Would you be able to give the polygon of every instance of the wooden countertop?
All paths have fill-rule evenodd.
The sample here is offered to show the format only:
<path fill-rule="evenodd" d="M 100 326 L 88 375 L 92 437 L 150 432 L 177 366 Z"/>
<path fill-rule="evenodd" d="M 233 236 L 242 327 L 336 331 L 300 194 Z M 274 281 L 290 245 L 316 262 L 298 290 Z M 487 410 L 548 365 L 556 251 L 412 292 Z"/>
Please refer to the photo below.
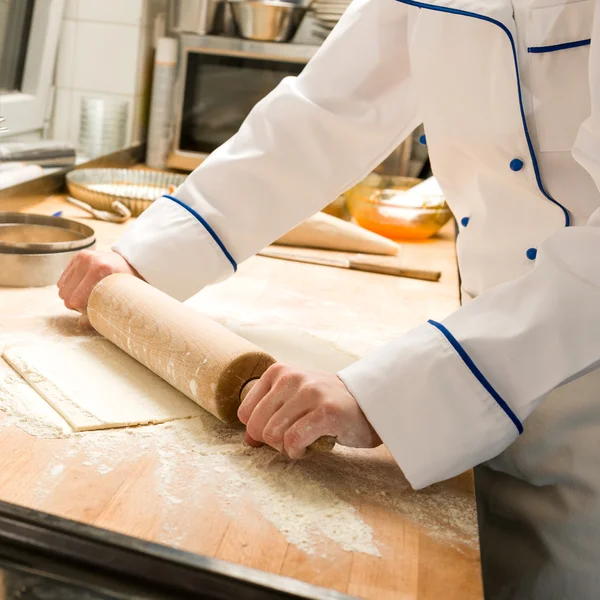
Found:
<path fill-rule="evenodd" d="M 86 443 L 82 440 L 98 440 L 102 432 L 57 439 L 41 439 L 23 432 L 14 416 L 0 414 L 0 499 L 167 545 L 299 579 L 366 599 L 477 600 L 482 598 L 472 481 L 470 473 L 418 493 L 409 489 L 401 473 L 385 449 L 355 452 L 344 458 L 323 458 L 323 471 L 342 475 L 321 481 L 322 488 L 357 513 L 352 515 L 373 530 L 373 541 L 382 556 L 345 551 L 332 540 L 322 539 L 315 554 L 307 553 L 288 541 L 266 512 L 249 499 L 237 500 L 233 511 L 211 476 L 194 485 L 199 466 L 176 455 L 177 438 L 171 429 L 170 445 L 151 446 L 144 436 L 118 434 L 109 445 Z M 191 302 L 201 310 L 218 308 L 222 316 L 268 325 L 296 326 L 362 352 L 399 335 L 428 318 L 441 319 L 459 305 L 452 230 L 449 226 L 441 236 L 425 243 L 404 245 L 401 255 L 407 266 L 442 270 L 442 281 L 435 283 L 375 275 L 257 257 L 243 264 L 234 278 L 205 290 Z M 0 343 L 24 334 L 64 339 L 84 335 L 77 327 L 77 317 L 62 306 L 54 288 L 20 290 L 0 289 Z M 97 232 L 99 249 L 107 249 L 126 227 L 88 220 L 80 210 L 55 197 L 22 209 L 48 215 L 62 208 L 67 218 L 84 218 Z M 344 482 L 344 460 L 354 462 L 351 471 L 357 484 Z M 198 487 L 206 487 L 206 495 L 198 496 Z M 302 475 L 303 465 L 294 468 Z"/>

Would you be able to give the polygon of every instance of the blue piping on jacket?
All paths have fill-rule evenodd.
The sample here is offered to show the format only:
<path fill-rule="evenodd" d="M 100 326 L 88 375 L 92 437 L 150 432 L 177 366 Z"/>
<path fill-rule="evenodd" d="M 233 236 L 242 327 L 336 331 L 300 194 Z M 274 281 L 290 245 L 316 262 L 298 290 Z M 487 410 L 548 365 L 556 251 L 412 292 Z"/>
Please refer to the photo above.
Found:
<path fill-rule="evenodd" d="M 522 434 L 524 429 L 522 423 L 505 401 L 502 398 L 475 364 L 461 345 L 445 326 L 433 320 L 429 320 L 428 323 L 439 330 L 444 336 L 479 382 L 492 397 L 514 424 L 519 434 Z"/>
<path fill-rule="evenodd" d="M 237 271 L 237 264 L 236 262 L 216 233 L 204 218 L 191 207 L 174 197 L 166 194 L 162 196 L 168 199 L 182 207 L 195 217 L 203 226 L 217 244 L 232 266 L 234 270 L 234 272 Z"/>
<path fill-rule="evenodd" d="M 493 24 L 501 28 L 507 35 L 511 44 L 516 74 L 518 91 L 519 104 L 524 131 L 535 174 L 537 185 L 544 196 L 562 210 L 565 218 L 565 226 L 569 227 L 571 223 L 570 215 L 567 209 L 550 195 L 544 188 L 538 163 L 528 127 L 524 109 L 517 52 L 514 39 L 512 34 L 508 28 L 501 22 L 488 16 L 470 12 L 464 10 L 445 7 L 427 4 L 416 0 L 395 0 L 401 3 L 423 9 L 469 17 L 479 19 Z"/>
<path fill-rule="evenodd" d="M 537 54 L 554 52 L 562 50 L 587 46 L 591 45 L 591 39 L 585 39 L 583 40 L 575 41 L 571 42 L 558 44 L 554 45 L 542 46 L 528 47 L 528 53 L 532 53 Z"/>

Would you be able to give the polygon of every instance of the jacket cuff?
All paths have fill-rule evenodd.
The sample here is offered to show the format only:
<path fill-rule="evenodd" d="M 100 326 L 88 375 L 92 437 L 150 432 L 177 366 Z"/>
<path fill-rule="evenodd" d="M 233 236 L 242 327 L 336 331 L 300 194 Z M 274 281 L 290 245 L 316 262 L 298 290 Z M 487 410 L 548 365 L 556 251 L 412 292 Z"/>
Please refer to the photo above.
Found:
<path fill-rule="evenodd" d="M 497 455 L 516 439 L 523 428 L 508 405 L 496 393 L 473 361 L 442 325 L 431 322 L 415 329 L 403 337 L 383 347 L 340 372 L 339 376 L 356 399 L 367 418 L 391 453 L 413 488 L 418 489 L 455 476 Z"/>
<path fill-rule="evenodd" d="M 180 301 L 184 301 L 195 294 L 207 285 L 224 279 L 232 274 L 237 266 L 234 260 L 217 235 L 203 217 L 190 207 L 174 197 L 163 197 L 152 204 L 136 221 L 112 248 L 127 260 L 148 283 Z"/>

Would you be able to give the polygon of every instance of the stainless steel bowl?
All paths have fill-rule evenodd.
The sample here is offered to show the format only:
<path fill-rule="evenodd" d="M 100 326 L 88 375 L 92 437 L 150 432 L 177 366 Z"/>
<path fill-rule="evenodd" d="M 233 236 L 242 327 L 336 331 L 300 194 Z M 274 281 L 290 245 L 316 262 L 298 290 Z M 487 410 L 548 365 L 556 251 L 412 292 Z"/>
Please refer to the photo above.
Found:
<path fill-rule="evenodd" d="M 293 38 L 313 0 L 284 1 L 268 0 L 229 0 L 232 10 L 234 21 L 242 37 L 250 40 L 276 42 L 288 42 Z"/>
<path fill-rule="evenodd" d="M 0 214 L 0 287 L 42 287 L 56 284 L 61 274 L 76 253 L 86 248 L 92 248 L 95 243 L 95 232 L 86 225 L 65 219 L 42 215 L 4 212 Z"/>
<path fill-rule="evenodd" d="M 194 33 L 200 35 L 205 35 L 213 33 L 215 22 L 216 13 L 221 0 L 170 0 L 168 8 L 168 28 L 175 33 Z"/>
<path fill-rule="evenodd" d="M 0 251 L 0 287 L 26 288 L 31 287 L 43 287 L 55 285 L 58 281 L 62 273 L 74 256 L 82 249 L 44 254 L 23 254 L 11 253 L 5 254 Z M 92 249 L 94 244 L 87 247 L 87 249 Z"/>
<path fill-rule="evenodd" d="M 85 248 L 93 244 L 95 240 L 95 234 L 93 229 L 87 225 L 66 219 L 43 215 L 9 212 L 0 212 L 0 253 L 7 254 L 30 254 L 63 252 Z"/>

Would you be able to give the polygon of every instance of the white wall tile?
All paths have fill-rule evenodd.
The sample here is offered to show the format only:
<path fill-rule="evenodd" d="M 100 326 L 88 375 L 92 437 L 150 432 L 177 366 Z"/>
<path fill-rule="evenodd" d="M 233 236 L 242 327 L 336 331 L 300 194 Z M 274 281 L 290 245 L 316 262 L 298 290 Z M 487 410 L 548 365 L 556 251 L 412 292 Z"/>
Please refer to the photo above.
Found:
<path fill-rule="evenodd" d="M 136 25 L 142 23 L 144 16 L 146 2 L 143 0 L 78 0 L 79 5 L 78 12 L 78 19 L 82 21 L 89 21 L 110 23 L 131 24 Z"/>
<path fill-rule="evenodd" d="M 57 60 L 56 75 L 55 77 L 56 85 L 61 88 L 73 88 L 73 81 L 78 23 L 73 20 L 63 19 L 61 27 Z"/>
<path fill-rule="evenodd" d="M 70 131 L 72 120 L 71 114 L 72 112 L 71 107 L 72 91 L 64 89 L 57 88 L 54 103 L 54 111 L 52 119 L 52 138 L 64 141 L 72 141 L 70 137 Z"/>
<path fill-rule="evenodd" d="M 66 0 L 59 50 L 55 82 L 57 87 L 52 123 L 53 137 L 78 144 L 81 100 L 84 95 L 112 100 L 120 99 L 129 101 L 129 110 L 126 139 L 127 144 L 143 140 L 146 136 L 151 77 L 153 64 L 153 24 L 155 16 L 167 9 L 167 0 Z"/>
<path fill-rule="evenodd" d="M 134 95 L 136 90 L 140 28 L 135 26 L 99 23 L 79 22 L 77 32 L 73 85 L 76 89 L 126 95 Z"/>
<path fill-rule="evenodd" d="M 78 19 L 78 12 L 79 0 L 66 0 L 65 4 L 64 15 L 65 19 Z"/>

